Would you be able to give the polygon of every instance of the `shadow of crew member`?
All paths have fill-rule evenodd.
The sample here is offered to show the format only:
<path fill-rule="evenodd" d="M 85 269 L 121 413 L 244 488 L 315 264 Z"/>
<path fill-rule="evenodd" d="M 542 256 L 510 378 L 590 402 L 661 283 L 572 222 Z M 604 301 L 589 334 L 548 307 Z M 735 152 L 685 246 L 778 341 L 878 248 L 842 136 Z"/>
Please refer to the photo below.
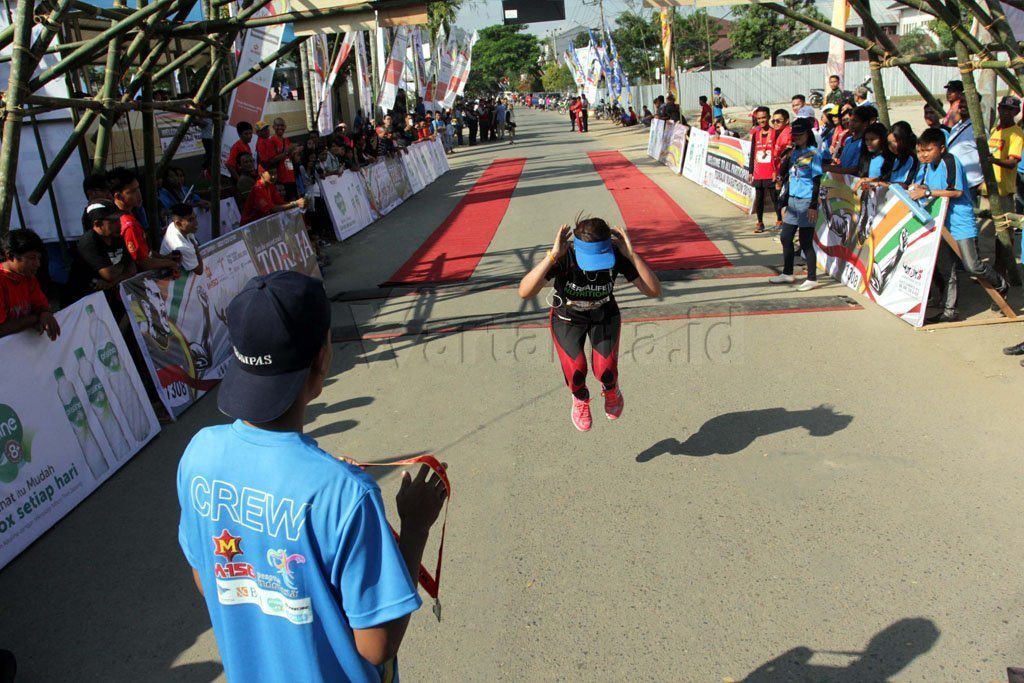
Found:
<path fill-rule="evenodd" d="M 805 428 L 811 437 L 828 436 L 844 429 L 849 425 L 854 417 L 836 412 L 832 406 L 822 405 L 811 409 L 792 411 L 782 408 L 772 408 L 728 413 L 711 418 L 684 442 L 674 438 L 663 439 L 636 456 L 636 462 L 647 462 L 662 454 L 700 457 L 717 454 L 732 454 L 747 449 L 758 437 L 795 428 Z"/>
<path fill-rule="evenodd" d="M 823 650 L 817 652 L 828 655 L 853 656 L 854 660 L 846 666 L 815 664 L 809 663 L 816 651 L 805 646 L 795 647 L 772 660 L 762 665 L 743 679 L 743 683 L 774 683 L 812 681 L 828 681 L 832 683 L 861 683 L 867 681 L 883 682 L 888 680 L 908 666 L 913 660 L 929 651 L 937 641 L 940 633 L 937 627 L 931 620 L 919 617 L 902 619 L 890 625 L 872 637 L 863 652 L 839 652 Z"/>

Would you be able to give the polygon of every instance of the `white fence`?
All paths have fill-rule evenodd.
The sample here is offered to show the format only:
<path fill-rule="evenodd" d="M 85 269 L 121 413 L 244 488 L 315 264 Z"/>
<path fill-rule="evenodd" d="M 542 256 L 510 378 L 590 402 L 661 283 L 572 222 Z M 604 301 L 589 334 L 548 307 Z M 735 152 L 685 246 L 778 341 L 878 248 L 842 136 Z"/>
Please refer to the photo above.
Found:
<path fill-rule="evenodd" d="M 757 106 L 788 102 L 794 94 L 810 95 L 810 88 L 825 88 L 825 64 L 814 65 L 763 67 L 716 70 L 713 75 L 714 87 L 720 87 L 729 105 Z M 697 100 L 700 95 L 710 95 L 712 87 L 711 73 L 706 72 L 680 73 L 678 81 L 682 110 L 693 110 L 697 108 Z M 943 93 L 945 82 L 960 77 L 957 68 L 915 64 L 914 71 L 932 93 Z M 887 97 L 918 95 L 900 70 L 892 67 L 882 70 Z M 852 90 L 869 77 L 868 62 L 846 62 L 845 89 Z M 639 113 L 644 105 L 651 107 L 654 97 L 665 92 L 659 84 L 632 87 L 634 106 Z"/>

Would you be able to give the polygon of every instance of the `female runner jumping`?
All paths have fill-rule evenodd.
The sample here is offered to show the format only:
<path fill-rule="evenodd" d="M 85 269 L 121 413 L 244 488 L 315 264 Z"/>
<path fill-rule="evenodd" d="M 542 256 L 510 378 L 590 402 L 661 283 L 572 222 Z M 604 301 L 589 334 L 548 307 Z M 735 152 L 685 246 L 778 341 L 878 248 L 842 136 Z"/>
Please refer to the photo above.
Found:
<path fill-rule="evenodd" d="M 550 317 L 552 333 L 565 378 L 573 398 L 571 421 L 579 431 L 591 430 L 590 395 L 586 384 L 587 364 L 583 342 L 588 336 L 591 342 L 593 373 L 602 385 L 606 417 L 612 421 L 621 416 L 625 402 L 618 384 L 617 360 L 621 322 L 620 314 L 613 292 L 616 276 L 621 274 L 647 297 L 660 297 L 662 289 L 658 279 L 634 249 L 625 228 L 610 228 L 604 220 L 597 218 L 577 219 L 574 229 L 564 224 L 559 228 L 552 248 L 540 263 L 524 276 L 519 286 L 519 295 L 524 299 L 536 296 L 548 280 L 554 279 Z"/>

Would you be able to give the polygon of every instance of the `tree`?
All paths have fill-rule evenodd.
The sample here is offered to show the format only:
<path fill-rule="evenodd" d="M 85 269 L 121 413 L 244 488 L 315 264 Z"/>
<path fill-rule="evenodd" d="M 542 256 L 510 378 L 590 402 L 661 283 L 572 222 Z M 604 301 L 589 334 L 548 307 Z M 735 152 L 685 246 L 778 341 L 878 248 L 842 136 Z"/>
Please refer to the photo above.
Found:
<path fill-rule="evenodd" d="M 920 28 L 916 28 L 900 37 L 898 47 L 901 54 L 906 55 L 915 55 L 935 51 L 938 47 L 934 38 L 926 31 Z"/>
<path fill-rule="evenodd" d="M 590 41 L 589 33 L 586 31 L 581 31 L 574 37 L 573 41 L 573 46 L 578 49 L 587 47 L 589 45 Z"/>
<path fill-rule="evenodd" d="M 544 91 L 551 92 L 566 92 L 575 91 L 576 85 L 573 75 L 569 68 L 564 64 L 560 64 L 557 62 L 550 62 L 545 65 L 542 76 L 542 87 Z"/>
<path fill-rule="evenodd" d="M 450 31 L 451 27 L 456 21 L 456 16 L 462 4 L 463 0 L 441 0 L 443 1 L 432 2 L 427 5 L 429 36 L 435 36 L 442 25 L 447 33 Z"/>
<path fill-rule="evenodd" d="M 540 43 L 536 35 L 525 33 L 526 25 L 495 25 L 479 30 L 479 39 L 474 48 L 472 58 L 472 66 L 466 87 L 470 92 L 481 93 L 495 92 L 501 79 L 506 78 L 512 83 L 519 83 L 525 77 L 531 80 L 539 74 L 538 60 L 540 55 Z"/>
<path fill-rule="evenodd" d="M 618 26 L 612 33 L 623 70 L 631 79 L 641 79 L 654 83 L 654 69 L 661 64 L 661 43 L 660 20 L 656 13 L 645 17 L 641 14 L 628 11 L 620 14 L 616 20 Z"/>
<path fill-rule="evenodd" d="M 777 55 L 808 35 L 809 31 L 806 26 L 759 5 L 744 5 L 733 10 L 736 18 L 729 35 L 735 56 L 739 58 L 761 58 L 774 60 Z M 806 16 L 823 21 L 828 21 L 815 6 L 814 0 L 785 0 L 784 4 L 789 8 Z"/>

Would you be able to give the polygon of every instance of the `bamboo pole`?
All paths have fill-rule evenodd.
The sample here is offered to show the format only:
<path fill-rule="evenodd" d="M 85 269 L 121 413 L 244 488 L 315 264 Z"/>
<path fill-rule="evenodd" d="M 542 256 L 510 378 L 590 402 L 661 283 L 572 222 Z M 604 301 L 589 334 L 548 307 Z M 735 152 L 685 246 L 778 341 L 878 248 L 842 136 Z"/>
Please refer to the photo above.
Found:
<path fill-rule="evenodd" d="M 217 70 L 220 69 L 228 51 L 219 52 L 193 98 L 193 106 L 199 109 L 217 79 Z M 161 175 L 174 156 L 195 116 L 191 114 L 185 116 L 177 131 L 162 156 L 157 168 L 157 176 Z M 234 34 L 228 34 L 224 36 L 225 44 L 234 39 Z"/>
<path fill-rule="evenodd" d="M 221 76 L 221 69 L 218 69 L 212 86 L 215 92 L 213 99 L 213 112 L 217 115 L 214 120 L 214 136 L 212 142 L 212 150 L 209 160 L 211 179 L 210 211 L 211 215 L 211 235 L 215 238 L 220 236 L 220 206 L 221 184 L 221 148 L 223 140 L 223 118 L 221 114 L 223 107 L 223 97 L 220 92 Z M 210 58 L 212 64 L 220 61 L 217 47 L 211 47 Z M 206 16 L 212 16 L 214 8 L 212 0 L 204 0 L 206 7 Z"/>
<path fill-rule="evenodd" d="M 865 28 L 870 30 L 872 40 L 880 43 L 887 53 L 899 54 L 899 50 L 874 19 L 866 0 L 850 0 L 851 5 L 862 19 Z M 925 100 L 927 104 L 937 111 L 941 115 L 945 113 L 944 108 L 927 86 L 908 65 L 896 65 L 912 85 Z M 871 73 L 876 96 L 879 96 L 878 88 L 884 86 L 880 72 L 876 74 L 877 69 L 873 69 Z M 888 126 L 888 108 L 886 104 L 883 122 Z M 884 60 L 879 66 L 887 66 Z M 883 91 L 880 97 L 884 97 Z"/>
<path fill-rule="evenodd" d="M 23 82 L 30 75 L 34 64 L 29 51 L 32 25 L 31 19 L 35 4 L 35 0 L 20 0 L 16 5 L 14 20 L 12 24 L 15 28 L 13 39 L 14 58 L 11 65 L 10 76 L 4 110 L 4 119 L 2 141 L 0 145 L 0 236 L 6 234 L 10 221 L 13 198 L 16 193 L 15 176 L 21 135 L 22 119 L 21 107 L 23 98 L 29 93 Z"/>
<path fill-rule="evenodd" d="M 37 105 L 34 109 L 38 113 L 60 109 L 86 109 L 97 110 L 110 109 L 118 112 L 143 111 L 169 111 L 187 114 L 199 114 L 203 112 L 187 107 L 192 103 L 191 99 L 154 102 L 139 101 L 104 103 L 100 100 L 89 99 L 62 98 L 36 95 L 32 95 L 25 99 L 27 104 Z"/>
<path fill-rule="evenodd" d="M 219 95 L 224 96 L 228 94 L 243 83 L 247 81 L 272 63 L 287 55 L 295 49 L 305 41 L 307 37 L 303 36 L 296 38 L 289 42 L 267 57 L 258 62 L 245 72 L 230 81 L 219 90 Z"/>
<path fill-rule="evenodd" d="M 209 47 L 203 44 L 197 44 L 171 61 L 166 65 L 162 67 L 153 74 L 153 79 L 157 81 L 181 67 L 198 56 Z"/>
<path fill-rule="evenodd" d="M 110 27 L 63 59 L 53 66 L 43 71 L 29 82 L 29 90 L 34 91 L 50 81 L 61 76 L 68 71 L 87 63 L 96 52 L 96 48 L 108 44 L 116 37 L 121 37 L 153 15 L 179 0 L 157 0 L 153 4 L 132 14 L 117 22 L 112 23 Z"/>
<path fill-rule="evenodd" d="M 115 112 L 105 107 L 100 113 L 100 123 L 97 133 L 93 157 L 93 172 L 100 172 L 104 170 L 115 116 Z M 103 103 L 111 102 L 116 93 L 120 45 L 120 37 L 114 37 L 108 45 L 103 87 L 99 97 Z"/>
<path fill-rule="evenodd" d="M 312 130 L 314 126 L 312 100 L 310 96 L 310 75 L 311 69 L 309 52 L 310 44 L 305 41 L 299 50 L 301 81 L 304 94 L 303 101 L 306 124 L 306 130 Z"/>
<path fill-rule="evenodd" d="M 150 248 L 159 247 L 160 231 L 159 208 L 157 190 L 156 162 L 154 147 L 156 140 L 156 129 L 154 112 L 152 108 L 148 108 L 142 111 L 143 137 L 143 154 L 144 164 L 143 173 L 145 181 L 144 192 L 144 205 L 147 218 L 147 236 Z M 153 94 L 153 81 L 149 73 L 143 73 L 142 100 L 146 102 L 152 102 Z M 139 9 L 144 8 L 146 0 L 137 0 Z"/>
<path fill-rule="evenodd" d="M 185 37 L 202 34 L 216 34 L 232 30 L 240 30 L 314 19 L 327 19 L 352 14 L 363 13 L 422 4 L 422 0 L 381 0 L 377 2 L 362 2 L 355 4 L 317 10 L 292 11 L 267 17 L 254 18 L 243 17 L 243 12 L 233 18 L 193 22 L 166 29 L 171 35 Z"/>
<path fill-rule="evenodd" d="M 1007 223 L 1004 216 L 1008 211 L 1003 199 L 999 194 L 984 128 L 982 107 L 973 72 L 969 65 L 970 59 L 969 48 L 960 40 L 956 40 L 955 46 L 961 66 L 961 74 L 964 87 L 964 95 L 971 118 L 976 124 L 972 126 L 980 158 L 984 181 L 987 191 L 993 220 L 996 226 L 996 267 L 1012 285 L 1020 285 L 1021 281 L 1013 256 L 1012 233 L 1005 227 Z"/>

